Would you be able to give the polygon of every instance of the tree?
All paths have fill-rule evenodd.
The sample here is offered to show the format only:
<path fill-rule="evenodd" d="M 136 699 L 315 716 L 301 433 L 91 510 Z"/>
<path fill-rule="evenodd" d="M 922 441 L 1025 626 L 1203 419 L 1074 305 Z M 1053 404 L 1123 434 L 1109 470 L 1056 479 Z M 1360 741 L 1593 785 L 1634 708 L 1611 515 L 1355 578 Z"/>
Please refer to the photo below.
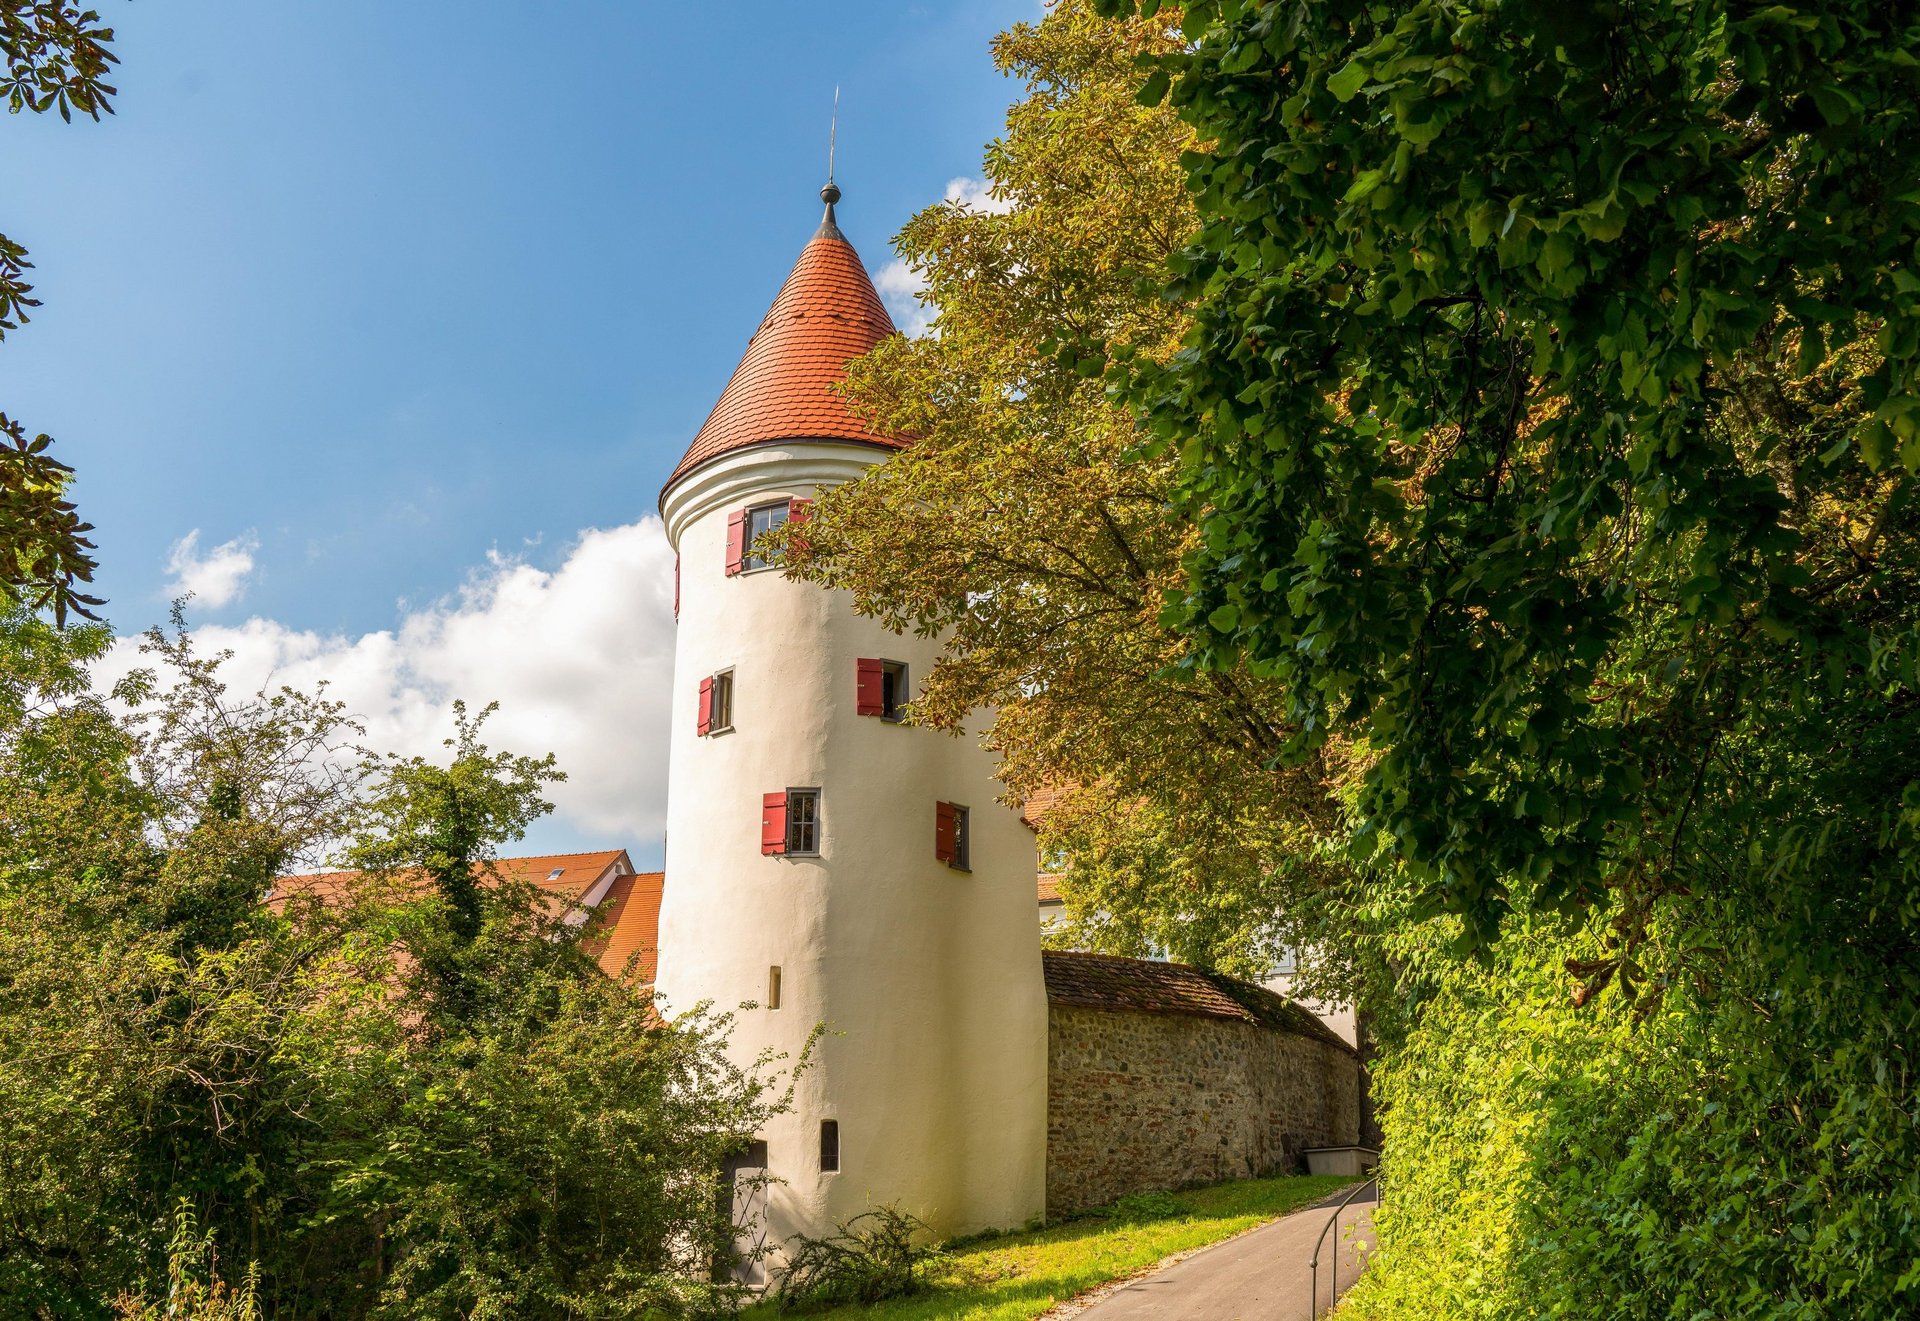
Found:
<path fill-rule="evenodd" d="M 1389 1052 L 1382 1086 L 1396 1187 L 1420 1190 L 1385 1230 L 1378 1316 L 1434 1315 L 1436 1295 L 1415 1264 L 1449 1214 L 1490 1211 L 1509 1250 L 1445 1315 L 1906 1314 L 1920 1286 L 1906 1259 L 1920 1142 L 1905 1108 L 1920 1017 L 1920 524 L 1913 505 L 1919 458 L 1920 21 L 1904 8 L 1669 0 L 1623 7 L 1424 0 L 1400 7 L 1195 0 L 1183 16 L 1188 45 L 1141 69 L 1143 101 L 1174 104 L 1207 148 L 1187 158 L 1202 226 L 1173 264 L 1169 294 L 1195 309 L 1183 351 L 1164 361 L 1108 361 L 1165 455 L 1179 456 L 1178 505 L 1198 529 L 1177 614 L 1208 663 L 1284 684 L 1296 756 L 1346 737 L 1366 759 L 1354 796 L 1356 845 L 1374 860 L 1358 905 L 1422 1001 Z M 1504 1171 L 1459 1145 L 1464 1115 L 1500 1141 Z M 1526 1016 L 1552 1000 L 1551 1042 L 1528 1042 Z"/>
<path fill-rule="evenodd" d="M 197 1283 L 208 1255 L 269 1315 L 408 1318 L 687 1315 L 731 1308 L 740 1290 L 707 1274 L 736 1238 L 720 1176 L 726 1157 L 787 1103 L 786 1073 L 805 1061 L 761 1060 L 744 1069 L 726 1056 L 729 1018 L 704 1008 L 665 1023 L 645 987 L 604 975 L 580 947 L 582 932 L 530 890 L 492 879 L 488 860 L 542 811 L 551 761 L 490 752 L 460 708 L 447 764 L 359 753 L 358 729 L 325 693 L 232 694 L 181 624 L 146 639 L 151 667 L 103 698 L 90 677 L 109 640 L 101 625 L 60 629 L 41 616 L 0 616 L 0 1114 L 0 1314 L 105 1318 L 114 1307 L 217 1305 L 220 1289 Z M 343 851 L 380 867 L 320 896 L 290 892 L 278 878 Z"/>
<path fill-rule="evenodd" d="M 71 611 L 91 619 L 88 608 L 102 602 L 79 591 L 75 584 L 90 582 L 95 565 L 87 525 L 63 496 L 72 471 L 49 454 L 50 439 L 45 433 L 29 438 L 23 425 L 0 411 L 0 607 L 51 608 L 59 622 Z M 116 89 L 104 80 L 117 57 L 107 48 L 114 36 L 93 11 L 82 11 L 60 0 L 0 0 L 0 52 L 6 59 L 6 96 L 10 112 L 56 110 L 65 121 L 77 110 L 97 121 L 102 112 L 110 113 Z M 32 267 L 24 247 L 0 233 L 0 339 L 28 320 L 27 309 L 40 305 L 23 273 Z"/>
<path fill-rule="evenodd" d="M 1026 85 L 984 162 L 991 204 L 941 203 L 914 216 L 895 242 L 937 313 L 934 334 L 887 341 L 849 369 L 848 403 L 883 432 L 914 437 L 914 445 L 856 482 L 821 494 L 803 536 L 784 540 L 790 573 L 851 591 L 855 607 L 897 629 L 944 634 L 943 654 L 911 705 L 914 721 L 956 733 L 983 707 L 994 712 L 984 739 L 1004 756 L 1000 773 L 1015 797 L 1060 793 L 1040 827 L 1042 848 L 1061 858 L 1077 938 L 1118 953 L 1164 952 L 1261 976 L 1291 937 L 1279 917 L 1325 878 L 1315 863 L 1316 832 L 1330 812 L 1318 765 L 1276 770 L 1284 696 L 1243 668 L 1197 669 L 1191 644 L 1160 621 L 1164 595 L 1177 586 L 1188 533 L 1166 517 L 1172 460 L 1129 461 L 1141 439 L 1127 410 L 1106 400 L 1096 361 L 1057 354 L 1055 343 L 1093 338 L 1154 361 L 1168 356 L 1186 331 L 1188 312 L 1150 287 L 1195 224 L 1179 158 L 1194 139 L 1169 110 L 1138 105 L 1135 59 L 1179 48 L 1167 18 L 1110 26 L 1079 0 L 1063 0 L 1039 25 L 1019 24 L 994 42 L 995 65 Z"/>

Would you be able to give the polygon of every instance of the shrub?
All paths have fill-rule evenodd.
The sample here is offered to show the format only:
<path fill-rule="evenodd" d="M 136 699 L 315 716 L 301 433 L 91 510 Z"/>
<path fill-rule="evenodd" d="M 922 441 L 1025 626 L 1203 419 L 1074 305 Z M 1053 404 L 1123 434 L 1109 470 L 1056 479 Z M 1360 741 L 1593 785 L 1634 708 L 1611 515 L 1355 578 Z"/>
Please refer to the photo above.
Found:
<path fill-rule="evenodd" d="M 183 1198 L 175 1213 L 173 1234 L 168 1248 L 168 1285 L 164 1299 L 156 1303 L 136 1295 L 124 1295 L 115 1306 L 116 1314 L 125 1321 L 261 1321 L 257 1300 L 258 1267 L 250 1263 L 238 1290 L 227 1285 L 220 1277 L 211 1233 L 199 1232 L 190 1204 Z"/>
<path fill-rule="evenodd" d="M 941 1256 L 941 1249 L 924 1242 L 929 1229 L 921 1219 L 887 1204 L 842 1222 L 834 1233 L 818 1239 L 798 1234 L 790 1242 L 788 1261 L 777 1295 L 783 1310 L 850 1303 L 867 1304 L 912 1295 L 925 1287 L 925 1268 Z"/>

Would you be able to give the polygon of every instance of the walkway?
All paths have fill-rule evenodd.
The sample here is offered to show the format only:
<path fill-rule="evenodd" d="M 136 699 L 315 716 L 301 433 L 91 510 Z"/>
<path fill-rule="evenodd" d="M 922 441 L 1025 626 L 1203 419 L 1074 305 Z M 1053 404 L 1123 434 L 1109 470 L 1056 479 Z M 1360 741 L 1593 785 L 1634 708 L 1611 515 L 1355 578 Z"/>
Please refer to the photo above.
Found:
<path fill-rule="evenodd" d="M 1200 1252 L 1158 1272 L 1133 1280 L 1075 1315 L 1075 1321 L 1307 1321 L 1311 1262 L 1316 1240 L 1343 1192 L 1324 1202 Z M 1337 1230 L 1328 1234 L 1320 1260 L 1320 1305 L 1326 1309 L 1335 1233 L 1339 1236 L 1339 1282 L 1341 1294 L 1357 1279 L 1362 1264 L 1356 1241 L 1372 1247 L 1371 1210 L 1378 1190 L 1362 1193 L 1341 1217 Z"/>

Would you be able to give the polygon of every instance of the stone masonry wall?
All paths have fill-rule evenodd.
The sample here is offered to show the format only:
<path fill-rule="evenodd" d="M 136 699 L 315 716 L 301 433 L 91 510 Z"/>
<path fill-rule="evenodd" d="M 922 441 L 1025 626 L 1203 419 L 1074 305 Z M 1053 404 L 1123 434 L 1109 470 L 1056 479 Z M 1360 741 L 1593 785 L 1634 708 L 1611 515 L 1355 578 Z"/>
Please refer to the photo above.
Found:
<path fill-rule="evenodd" d="M 1327 1042 L 1234 1019 L 1104 1010 L 1054 1003 L 1050 1008 L 1048 1137 L 1046 1203 L 1050 1218 L 1110 1201 L 1126 1193 L 1296 1170 L 1304 1148 L 1356 1143 L 1359 1123 L 1359 1063 L 1352 1053 Z"/>

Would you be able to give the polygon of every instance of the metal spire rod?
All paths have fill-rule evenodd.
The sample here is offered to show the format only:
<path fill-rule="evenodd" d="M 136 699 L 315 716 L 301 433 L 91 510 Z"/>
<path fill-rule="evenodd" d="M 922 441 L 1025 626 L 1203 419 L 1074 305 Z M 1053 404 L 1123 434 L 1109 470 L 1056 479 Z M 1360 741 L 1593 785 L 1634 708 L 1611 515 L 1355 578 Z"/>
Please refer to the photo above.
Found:
<path fill-rule="evenodd" d="M 834 91 L 833 109 L 830 122 L 829 165 L 828 176 L 828 183 L 833 182 L 837 132 L 837 113 L 840 90 L 837 84 Z"/>

